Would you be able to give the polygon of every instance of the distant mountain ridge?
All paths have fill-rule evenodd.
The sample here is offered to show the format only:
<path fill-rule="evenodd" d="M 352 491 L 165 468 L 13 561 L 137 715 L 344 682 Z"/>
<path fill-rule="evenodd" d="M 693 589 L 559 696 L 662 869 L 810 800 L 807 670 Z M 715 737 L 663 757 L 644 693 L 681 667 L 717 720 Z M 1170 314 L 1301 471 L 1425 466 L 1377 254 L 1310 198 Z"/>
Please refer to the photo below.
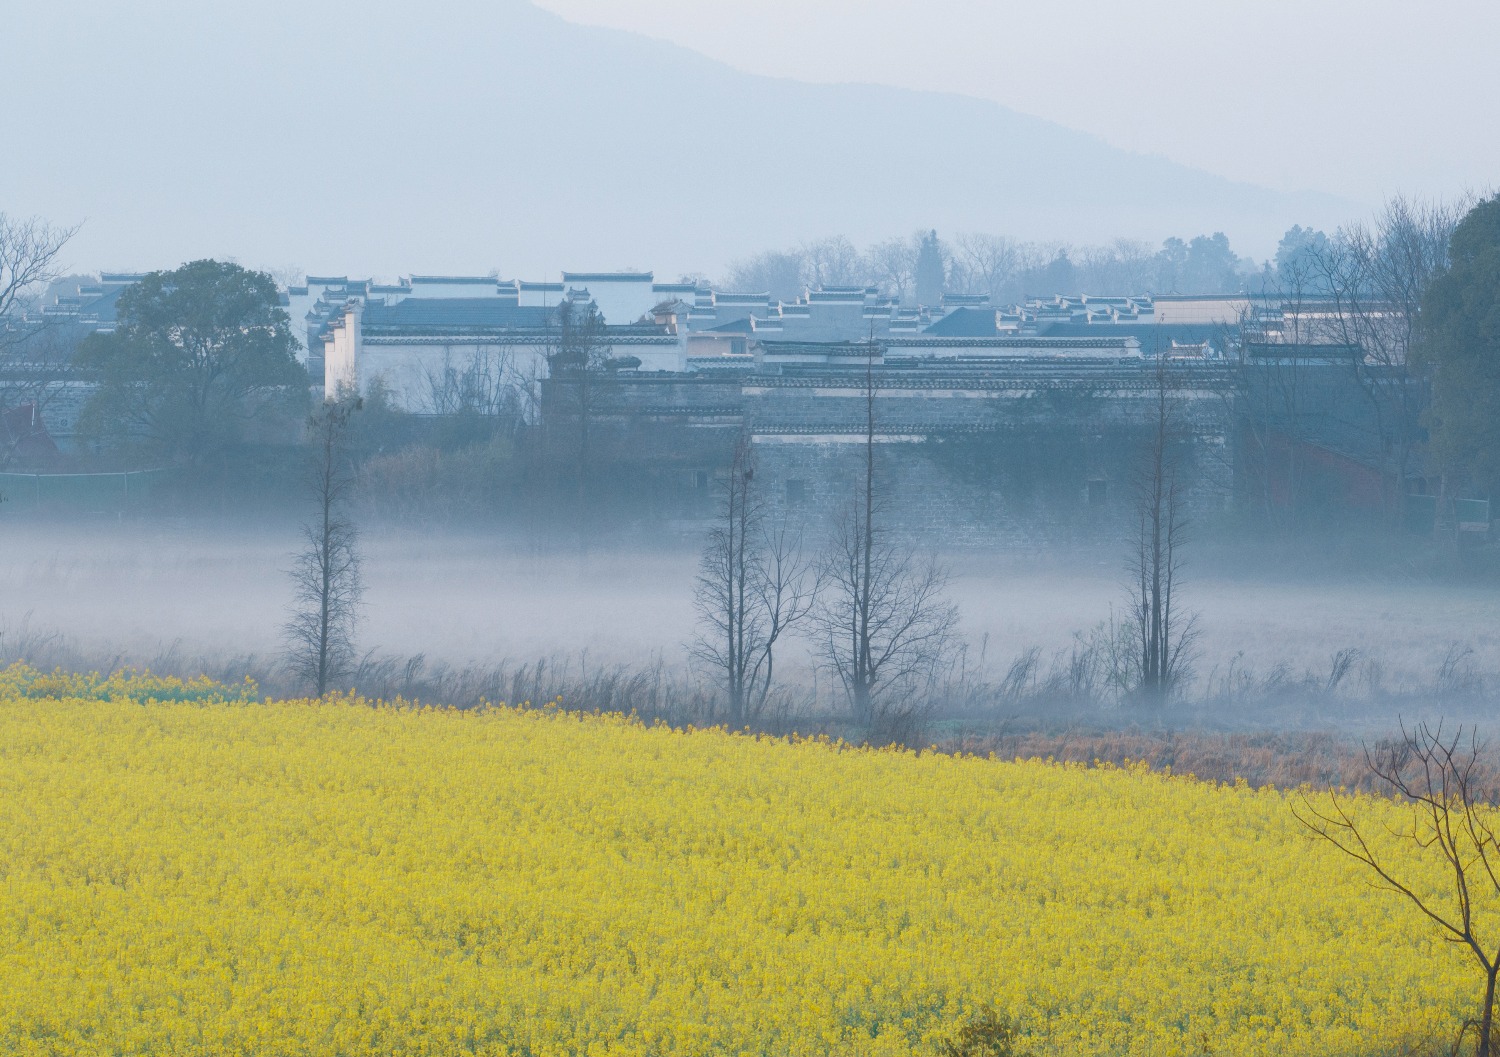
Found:
<path fill-rule="evenodd" d="M 0 171 L 0 209 L 86 222 L 70 262 L 80 267 L 149 268 L 207 255 L 351 274 L 486 271 L 537 279 L 565 268 L 654 268 L 662 278 L 827 234 L 844 234 L 860 244 L 923 227 L 1086 242 L 1224 230 L 1239 248 L 1267 248 L 1292 223 L 1336 224 L 1358 208 L 1330 195 L 1273 192 L 1111 147 L 1098 138 L 967 97 L 866 85 L 819 85 L 750 75 L 677 46 L 630 33 L 576 25 L 519 0 L 461 0 L 438 9 L 390 3 L 296 5 L 277 1 L 202 10 L 157 2 L 80 20 L 70 5 L 36 5 L 14 18 L 8 54 L 20 82 L 47 88 L 0 116 L 0 137 L 27 150 Z"/>

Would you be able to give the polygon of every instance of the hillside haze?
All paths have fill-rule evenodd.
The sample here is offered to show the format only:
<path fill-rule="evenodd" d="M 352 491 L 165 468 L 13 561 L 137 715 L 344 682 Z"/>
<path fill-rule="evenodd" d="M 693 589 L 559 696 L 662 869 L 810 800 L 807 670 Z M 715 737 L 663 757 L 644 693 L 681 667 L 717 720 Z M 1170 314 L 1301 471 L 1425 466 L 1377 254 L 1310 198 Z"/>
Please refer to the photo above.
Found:
<path fill-rule="evenodd" d="M 629 33 L 574 25 L 519 0 L 462 0 L 435 9 L 390 3 L 295 5 L 279 1 L 260 5 L 211 6 L 161 2 L 115 7 L 36 5 L 11 17 L 4 54 L 24 102 L 0 112 L 0 133 L 15 153 L 0 171 L 0 209 L 86 225 L 69 251 L 75 268 L 153 268 L 200 256 L 234 257 L 248 264 L 341 273 L 484 272 L 537 277 L 566 268 L 655 268 L 660 275 L 710 270 L 747 253 L 836 232 L 862 243 L 925 226 L 1087 242 L 1224 230 L 1239 250 L 1265 256 L 1291 223 L 1331 225 L 1361 210 L 1331 194 L 1281 194 L 1113 148 L 1101 140 L 976 99 L 865 85 L 816 85 L 747 74 L 678 47 Z"/>

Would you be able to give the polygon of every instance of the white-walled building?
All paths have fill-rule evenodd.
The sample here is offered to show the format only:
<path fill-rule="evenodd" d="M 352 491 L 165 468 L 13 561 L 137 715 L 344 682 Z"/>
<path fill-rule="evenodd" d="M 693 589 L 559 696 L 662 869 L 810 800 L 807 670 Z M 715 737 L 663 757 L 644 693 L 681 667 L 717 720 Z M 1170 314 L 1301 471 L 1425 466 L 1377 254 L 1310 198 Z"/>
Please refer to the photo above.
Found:
<path fill-rule="evenodd" d="M 306 283 L 288 290 L 288 309 L 300 334 L 305 332 L 306 363 L 329 393 L 345 388 L 364 393 L 378 376 L 401 408 L 422 414 L 441 411 L 440 389 L 443 379 L 475 370 L 490 376 L 492 386 L 529 386 L 547 374 L 547 352 L 557 333 L 557 309 L 563 302 L 592 303 L 607 325 L 603 338 L 611 356 L 642 372 L 687 370 L 683 304 L 693 302 L 699 290 L 693 283 L 656 283 L 650 272 L 563 272 L 560 282 L 535 282 L 484 277 L 414 275 L 392 286 L 343 277 L 309 276 Z"/>
<path fill-rule="evenodd" d="M 649 317 L 653 307 L 663 299 L 656 291 L 653 273 L 614 272 L 571 272 L 563 271 L 562 282 L 569 297 L 583 301 L 593 301 L 608 325 L 628 325 Z"/>
<path fill-rule="evenodd" d="M 366 394 L 377 377 L 398 407 L 416 413 L 440 413 L 447 410 L 454 384 L 477 386 L 491 393 L 507 389 L 526 392 L 548 373 L 548 353 L 553 350 L 559 330 L 557 305 L 520 304 L 519 284 L 512 284 L 508 294 L 502 285 L 500 296 L 454 297 L 407 296 L 393 302 L 352 299 L 322 329 L 324 392 L 350 391 Z M 630 370 L 645 372 L 680 372 L 686 369 L 685 348 L 674 325 L 653 323 L 607 324 L 600 338 L 610 356 Z"/>
<path fill-rule="evenodd" d="M 657 283 L 652 272 L 562 272 L 558 281 L 501 280 L 491 276 L 413 276 L 390 286 L 340 277 L 309 277 L 305 286 L 289 290 L 289 309 L 308 333 L 309 367 L 330 387 L 353 385 L 363 390 L 373 377 L 381 377 L 404 408 L 433 413 L 433 378 L 480 363 L 527 383 L 546 376 L 548 336 L 561 302 L 592 303 L 604 318 L 613 356 L 638 358 L 640 372 L 678 372 L 822 360 L 818 345 L 828 345 L 830 362 L 841 359 L 835 346 L 875 340 L 900 359 L 1129 360 L 1150 357 L 1221 359 L 1227 351 L 1226 320 L 1241 317 L 1254 300 L 1243 295 L 1195 296 L 1059 296 L 1007 307 L 993 306 L 986 295 L 946 295 L 937 305 L 906 307 L 872 287 L 831 287 L 806 290 L 791 302 L 764 293 L 715 290 L 707 283 Z"/>

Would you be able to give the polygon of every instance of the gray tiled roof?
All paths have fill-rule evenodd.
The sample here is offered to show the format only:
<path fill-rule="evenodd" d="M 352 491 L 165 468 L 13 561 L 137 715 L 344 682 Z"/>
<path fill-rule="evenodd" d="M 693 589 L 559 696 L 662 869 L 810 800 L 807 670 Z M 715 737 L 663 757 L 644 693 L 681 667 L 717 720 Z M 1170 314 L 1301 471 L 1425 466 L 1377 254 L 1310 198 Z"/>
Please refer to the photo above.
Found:
<path fill-rule="evenodd" d="M 413 285 L 426 284 L 449 285 L 483 285 L 498 286 L 500 281 L 492 276 L 451 276 L 429 275 L 412 275 L 409 282 Z"/>
<path fill-rule="evenodd" d="M 81 288 L 78 297 L 58 297 L 56 306 L 43 307 L 43 314 L 75 314 L 83 318 L 101 323 L 114 323 L 117 319 L 116 302 L 121 294 L 131 287 L 124 285 L 109 285 L 100 289 L 96 287 Z"/>
<path fill-rule="evenodd" d="M 924 334 L 936 336 L 967 337 L 985 337 L 994 336 L 999 333 L 997 323 L 997 311 L 991 307 L 987 309 L 965 307 L 955 309 L 925 329 Z"/>
<path fill-rule="evenodd" d="M 394 305 L 372 303 L 364 309 L 363 323 L 366 328 L 438 327 L 520 329 L 543 329 L 556 318 L 556 307 L 518 306 L 510 299 L 485 297 L 481 298 L 407 298 Z"/>
<path fill-rule="evenodd" d="M 650 283 L 655 280 L 652 272 L 572 272 L 564 271 L 562 275 L 563 281 L 569 283 L 608 282 L 641 282 Z"/>
<path fill-rule="evenodd" d="M 1208 343 L 1222 350 L 1229 335 L 1228 328 L 1217 324 L 1095 323 L 1039 322 L 1037 332 L 1039 336 L 1052 337 L 1093 338 L 1113 336 L 1135 336 L 1140 342 L 1142 351 L 1149 355 L 1160 349 L 1169 351 L 1174 341 L 1180 345 Z"/>

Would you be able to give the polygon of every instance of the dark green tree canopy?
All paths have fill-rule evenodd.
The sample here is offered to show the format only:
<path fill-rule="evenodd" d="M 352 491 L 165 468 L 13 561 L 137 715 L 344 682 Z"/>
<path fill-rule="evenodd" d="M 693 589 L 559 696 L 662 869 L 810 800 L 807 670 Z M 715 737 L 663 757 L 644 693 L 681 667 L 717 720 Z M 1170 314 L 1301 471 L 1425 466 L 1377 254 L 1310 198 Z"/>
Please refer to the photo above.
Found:
<path fill-rule="evenodd" d="M 1274 275 L 1278 290 L 1285 292 L 1327 293 L 1327 283 L 1319 266 L 1319 257 L 1328 253 L 1331 242 L 1323 231 L 1295 225 L 1284 234 L 1278 245 L 1274 260 Z"/>
<path fill-rule="evenodd" d="M 154 272 L 121 295 L 117 307 L 119 325 L 113 333 L 92 336 L 80 350 L 77 365 L 96 376 L 99 388 L 84 410 L 82 426 L 93 437 L 140 446 L 166 457 L 196 462 L 211 452 L 243 441 L 257 422 L 265 424 L 305 410 L 309 377 L 296 358 L 297 343 L 272 278 L 230 263 L 202 259 L 168 272 Z"/>
<path fill-rule="evenodd" d="M 1449 246 L 1449 266 L 1434 279 L 1423 297 L 1417 341 L 1412 350 L 1413 364 L 1432 373 L 1432 397 L 1428 418 L 1432 453 L 1455 487 L 1468 487 L 1493 496 L 1500 485 L 1500 199 L 1500 194 L 1475 206 L 1455 228 Z"/>
<path fill-rule="evenodd" d="M 1238 275 L 1239 259 L 1232 250 L 1228 239 L 1223 232 L 1216 232 L 1209 236 L 1196 236 L 1188 244 L 1185 265 L 1185 281 L 1188 288 L 1210 292 L 1233 292 L 1241 289 L 1243 283 Z"/>

